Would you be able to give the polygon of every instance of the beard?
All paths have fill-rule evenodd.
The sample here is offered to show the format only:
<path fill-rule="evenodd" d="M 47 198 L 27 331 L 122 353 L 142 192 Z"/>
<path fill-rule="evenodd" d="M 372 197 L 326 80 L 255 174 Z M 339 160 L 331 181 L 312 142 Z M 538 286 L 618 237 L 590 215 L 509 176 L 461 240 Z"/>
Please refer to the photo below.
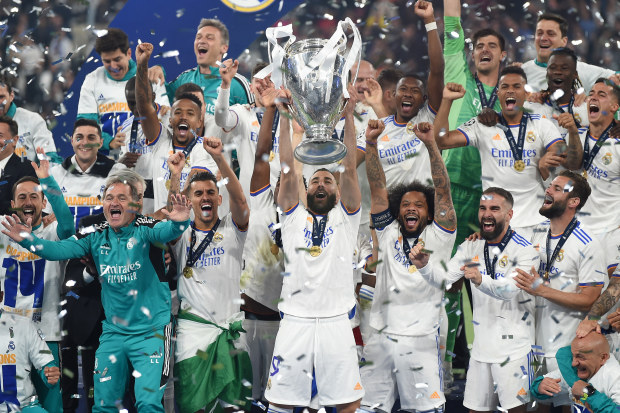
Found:
<path fill-rule="evenodd" d="M 307 197 L 308 209 L 316 214 L 323 215 L 327 214 L 330 210 L 334 208 L 336 204 L 336 194 L 331 194 L 326 197 L 324 203 L 317 202 L 316 195 L 312 193 L 312 195 L 308 194 Z"/>
<path fill-rule="evenodd" d="M 482 222 L 481 224 L 481 228 L 480 233 L 482 238 L 488 241 L 496 239 L 503 231 L 505 227 L 505 222 L 498 222 L 494 220 L 493 220 L 495 224 L 494 229 L 491 231 L 485 231 L 484 232 Z"/>
<path fill-rule="evenodd" d="M 559 217 L 563 214 L 566 209 L 566 203 L 554 202 L 548 207 L 546 209 L 544 205 L 539 209 L 539 213 L 545 217 L 551 219 Z"/>

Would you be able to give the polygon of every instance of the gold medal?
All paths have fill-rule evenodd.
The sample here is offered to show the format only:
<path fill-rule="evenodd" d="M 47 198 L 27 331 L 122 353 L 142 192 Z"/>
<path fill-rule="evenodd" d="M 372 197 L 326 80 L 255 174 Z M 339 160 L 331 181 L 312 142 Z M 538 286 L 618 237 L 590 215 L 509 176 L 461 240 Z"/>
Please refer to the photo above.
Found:
<path fill-rule="evenodd" d="M 169 192 L 171 185 L 171 181 L 169 178 L 167 181 L 166 179 L 165 186 L 166 188 Z"/>
<path fill-rule="evenodd" d="M 521 172 L 525 169 L 525 162 L 522 160 L 516 160 L 513 166 L 516 171 Z"/>
<path fill-rule="evenodd" d="M 183 270 L 183 274 L 185 278 L 189 279 L 190 278 L 193 276 L 193 271 L 191 267 L 185 266 Z"/>
<path fill-rule="evenodd" d="M 312 257 L 316 257 L 320 255 L 322 251 L 320 246 L 312 246 L 310 249 L 310 254 Z"/>
<path fill-rule="evenodd" d="M 270 248 L 271 252 L 274 256 L 277 256 L 279 252 L 279 246 L 274 243 L 272 243 Z"/>
<path fill-rule="evenodd" d="M 275 153 L 272 151 L 270 151 L 269 158 L 269 162 L 272 162 L 273 161 L 275 157 Z"/>
<path fill-rule="evenodd" d="M 586 170 L 584 169 L 582 172 L 582 174 L 583 178 L 587 180 L 588 174 Z"/>
<path fill-rule="evenodd" d="M 414 265 L 409 265 L 408 271 L 410 272 L 408 273 L 415 273 L 417 271 L 417 267 Z"/>

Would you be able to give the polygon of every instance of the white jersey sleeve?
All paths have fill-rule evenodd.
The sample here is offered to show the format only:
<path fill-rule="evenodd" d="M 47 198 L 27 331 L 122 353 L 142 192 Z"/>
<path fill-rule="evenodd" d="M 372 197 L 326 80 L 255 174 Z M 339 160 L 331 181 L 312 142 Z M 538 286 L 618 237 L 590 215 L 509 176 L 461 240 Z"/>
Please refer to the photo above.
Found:
<path fill-rule="evenodd" d="M 98 107 L 95 94 L 94 93 L 96 76 L 95 72 L 91 72 L 85 77 L 84 81 L 80 90 L 80 97 L 77 111 L 78 115 L 83 114 L 98 114 Z"/>
<path fill-rule="evenodd" d="M 52 134 L 44 120 L 38 113 L 32 112 L 18 107 L 13 118 L 18 124 L 18 129 L 19 139 L 14 152 L 19 156 L 24 156 L 33 161 L 37 159 L 36 152 L 36 147 L 42 147 L 46 153 L 51 152 L 56 152 L 56 146 Z"/>

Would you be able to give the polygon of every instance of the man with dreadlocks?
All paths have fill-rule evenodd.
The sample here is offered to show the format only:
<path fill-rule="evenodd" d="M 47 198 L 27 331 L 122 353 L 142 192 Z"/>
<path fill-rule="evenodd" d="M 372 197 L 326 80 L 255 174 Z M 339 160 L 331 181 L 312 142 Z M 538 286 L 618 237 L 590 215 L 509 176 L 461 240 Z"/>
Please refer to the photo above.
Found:
<path fill-rule="evenodd" d="M 378 155 L 377 140 L 384 128 L 383 122 L 370 120 L 369 130 L 379 130 L 379 133 L 366 133 L 366 167 L 371 193 L 371 216 L 378 238 L 380 255 L 377 268 L 377 282 L 370 317 L 370 326 L 379 331 L 372 335 L 364 350 L 364 357 L 369 363 L 361 368 L 362 382 L 367 392 L 361 403 L 383 411 L 391 411 L 396 397 L 400 395 L 401 409 L 421 411 L 440 409 L 445 402 L 442 386 L 442 362 L 439 349 L 439 322 L 443 288 L 432 285 L 417 274 L 417 268 L 409 261 L 409 253 L 412 247 L 418 244 L 433 252 L 431 259 L 438 264 L 449 261 L 456 234 L 456 216 L 451 196 L 448 174 L 433 134 L 433 125 L 425 122 L 416 124 L 412 130 L 424 144 L 429 154 L 434 189 L 417 181 L 407 184 L 398 184 L 387 190 L 385 175 Z M 414 383 L 427 383 L 428 387 L 414 389 Z M 410 318 L 416 314 L 424 314 L 424 317 Z"/>

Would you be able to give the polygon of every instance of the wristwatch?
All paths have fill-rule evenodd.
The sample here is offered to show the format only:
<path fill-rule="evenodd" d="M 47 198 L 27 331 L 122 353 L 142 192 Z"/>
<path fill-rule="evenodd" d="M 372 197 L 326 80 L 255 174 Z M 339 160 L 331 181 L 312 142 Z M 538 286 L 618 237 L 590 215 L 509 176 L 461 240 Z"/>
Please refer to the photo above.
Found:
<path fill-rule="evenodd" d="M 583 391 L 583 395 L 581 399 L 583 401 L 584 401 L 590 396 L 595 395 L 593 394 L 597 391 L 596 390 L 591 384 L 587 384 L 584 388 Z"/>

